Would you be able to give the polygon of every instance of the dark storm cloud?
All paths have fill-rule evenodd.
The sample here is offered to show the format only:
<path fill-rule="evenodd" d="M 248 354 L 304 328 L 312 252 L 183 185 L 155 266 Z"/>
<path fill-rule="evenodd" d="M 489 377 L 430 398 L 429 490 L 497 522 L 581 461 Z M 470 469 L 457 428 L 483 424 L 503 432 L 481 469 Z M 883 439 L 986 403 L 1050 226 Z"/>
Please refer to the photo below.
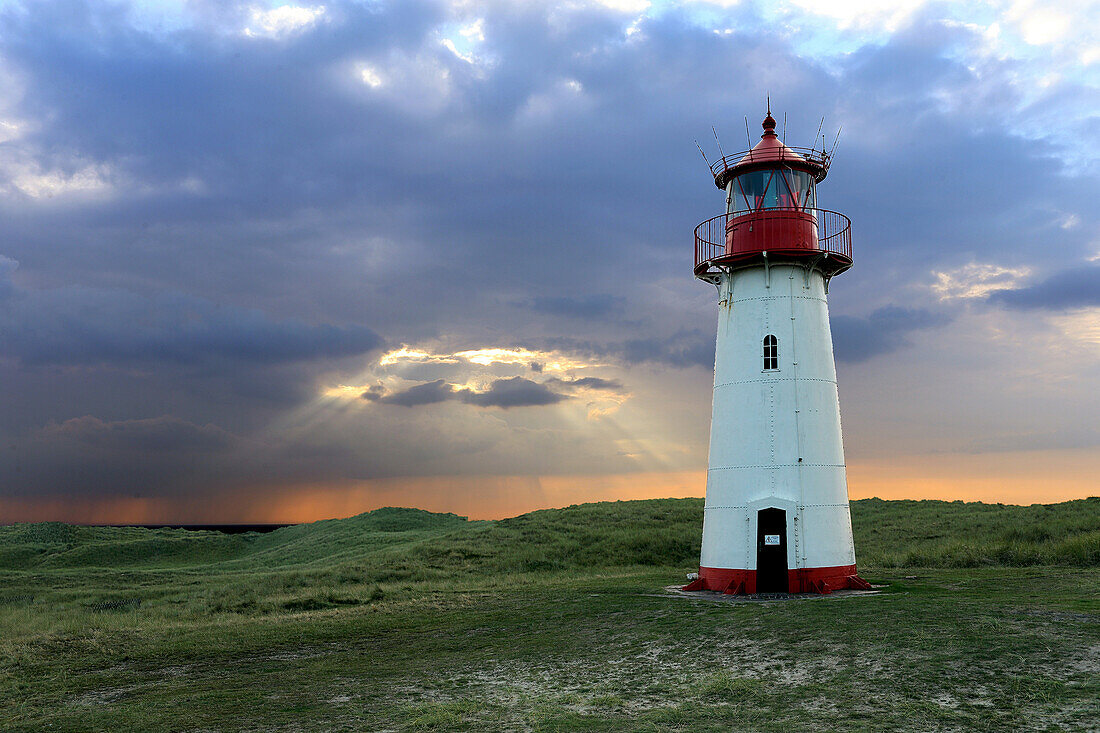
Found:
<path fill-rule="evenodd" d="M 74 446 L 80 446 L 96 452 L 131 452 L 137 454 L 171 452 L 199 452 L 220 451 L 230 448 L 234 442 L 233 436 L 217 426 L 211 425 L 199 426 L 172 416 L 161 416 L 156 418 L 107 422 L 91 416 L 84 416 L 49 425 L 38 433 L 35 439 L 54 444 L 67 443 Z"/>
<path fill-rule="evenodd" d="M 205 299 L 181 293 L 162 293 L 146 296 L 122 290 L 79 287 L 16 291 L 0 270 L 0 356 L 17 359 L 30 365 L 65 365 L 196 364 L 213 360 L 259 364 L 268 364 L 360 354 L 380 347 L 383 340 L 370 329 L 356 325 L 308 324 L 296 319 L 275 320 L 259 310 L 216 304 Z"/>
<path fill-rule="evenodd" d="M 929 90 L 980 88 L 972 71 L 944 57 L 969 31 L 919 18 L 886 44 L 868 45 L 845 57 L 844 85 L 767 33 L 752 8 L 741 9 L 726 37 L 676 11 L 643 20 L 630 43 L 622 43 L 627 17 L 602 8 L 574 8 L 568 13 L 535 4 L 485 12 L 483 52 L 494 64 L 469 64 L 439 45 L 439 24 L 454 17 L 446 5 L 433 3 L 327 4 L 324 20 L 284 39 L 247 38 L 238 32 L 250 23 L 250 5 L 200 6 L 203 21 L 168 38 L 134 30 L 115 13 L 94 6 L 45 4 L 36 13 L 8 13 L 3 52 L 36 90 L 26 103 L 45 120 L 27 143 L 45 161 L 73 158 L 107 165 L 120 182 L 134 177 L 159 193 L 101 207 L 92 237 L 128 222 L 153 223 L 160 256 L 140 253 L 134 236 L 120 236 L 108 247 L 89 247 L 69 234 L 51 244 L 79 267 L 92 251 L 105 258 L 81 277 L 95 279 L 104 267 L 173 282 L 194 293 L 227 283 L 252 299 L 276 297 L 270 285 L 308 273 L 328 284 L 319 303 L 338 320 L 386 308 L 390 324 L 415 338 L 452 330 L 458 322 L 479 320 L 489 304 L 507 319 L 500 295 L 505 282 L 523 281 L 527 299 L 502 299 L 558 318 L 613 316 L 635 302 L 629 285 L 672 273 L 658 253 L 685 256 L 692 224 L 720 205 L 690 141 L 716 121 L 731 148 L 765 86 L 801 104 L 791 111 L 792 139 L 807 143 L 821 110 L 849 123 L 842 154 L 822 192 L 823 204 L 843 209 L 855 219 L 858 265 L 851 286 L 866 292 L 883 286 L 882 267 L 918 251 L 927 264 L 985 236 L 1004 250 L 1026 249 L 1047 227 L 1033 213 L 1052 202 L 1073 201 L 1054 161 L 1012 135 L 997 133 L 978 116 L 967 126 L 935 107 Z M 388 272 L 359 272 L 343 255 L 370 236 L 399 241 L 392 256 L 433 277 L 432 302 L 419 301 Z M 990 173 L 1008 156 L 1025 161 L 1028 191 Z M 25 232 L 17 259 L 41 268 L 37 232 Z M 373 90 L 355 76 L 359 61 L 390 81 Z M 717 70 L 730 67 L 780 70 L 731 80 Z M 615 289 L 595 295 L 561 296 L 562 283 L 574 291 Z M 302 309 L 312 305 L 302 292 L 283 293 Z M 677 360 L 702 364 L 710 361 L 697 353 Z M 1008 226 L 991 213 L 1012 211 Z M 882 192 L 901 205 L 884 207 Z M 603 49 L 579 57 L 576 48 Z M 638 356 L 654 347 L 637 342 Z M 930 210 L 961 215 L 928 217 Z"/>
<path fill-rule="evenodd" d="M 13 274 L 18 267 L 18 263 L 14 260 L 0 255 L 0 307 L 2 307 L 3 302 L 7 297 L 15 292 L 15 288 L 11 278 Z"/>
<path fill-rule="evenodd" d="M 540 340 L 539 344 L 549 349 L 556 349 L 585 355 L 598 360 L 609 360 L 629 366 L 646 364 L 678 368 L 704 367 L 709 369 L 714 367 L 715 335 L 698 329 L 670 329 L 667 337 L 658 335 L 625 340 L 610 339 L 601 341 L 556 336 Z M 651 326 L 648 330 L 661 331 L 666 329 Z"/>
<path fill-rule="evenodd" d="M 494 380 L 485 392 L 476 392 L 469 390 L 460 390 L 456 393 L 463 402 L 485 407 L 497 407 L 506 409 L 513 407 L 553 405 L 569 398 L 565 395 L 555 392 L 545 385 L 520 377 Z"/>
<path fill-rule="evenodd" d="M 213 424 L 196 424 L 167 414 L 152 419 L 104 420 L 90 415 L 47 424 L 0 454 L 0 472 L 5 477 L 2 495 L 15 497 L 151 495 L 224 484 L 225 480 L 240 481 L 243 467 L 241 449 L 246 445 L 240 438 Z"/>
<path fill-rule="evenodd" d="M 873 311 L 868 317 L 834 316 L 830 320 L 836 360 L 844 362 L 861 362 L 877 356 L 891 352 L 908 345 L 907 336 L 914 331 L 943 325 L 950 320 L 947 316 L 922 309 L 913 309 L 894 306 L 888 306 Z"/>
<path fill-rule="evenodd" d="M 713 368 L 715 355 L 715 338 L 713 334 L 697 330 L 680 330 L 664 338 L 656 337 L 626 340 L 619 349 L 622 357 L 628 364 L 637 364 L 650 362 L 679 367 L 695 366 Z"/>
<path fill-rule="evenodd" d="M 628 365 L 650 364 L 678 368 L 703 367 L 709 369 L 714 367 L 715 335 L 699 329 L 673 329 L 665 336 L 652 336 L 623 340 L 610 339 L 604 342 L 564 337 L 552 337 L 543 341 L 547 347 L 591 355 L 596 358 L 609 359 Z M 665 330 L 650 326 L 650 330 Z"/>
<path fill-rule="evenodd" d="M 565 316 L 581 318 L 593 318 L 606 316 L 621 309 L 626 299 L 622 297 L 605 294 L 595 294 L 588 296 L 575 297 L 555 296 L 540 296 L 533 299 L 531 306 L 536 311 L 553 315 Z"/>
<path fill-rule="evenodd" d="M 1084 263 L 1071 268 L 1054 273 L 1038 283 L 1016 289 L 994 291 L 988 298 L 991 302 L 1003 304 L 1014 308 L 1059 310 L 1100 306 L 1100 264 Z"/>
<path fill-rule="evenodd" d="M 349 54 L 414 50 L 445 16 L 441 4 L 411 0 L 376 10 L 350 4 L 330 8 L 337 22 L 316 24 L 307 34 L 291 34 L 285 39 L 250 38 L 241 33 L 250 22 L 252 3 L 193 6 L 198 24 L 163 35 L 133 28 L 123 3 L 37 2 L 32 13 L 9 7 L 2 20 L 4 58 L 36 81 L 36 89 L 24 108 L 31 114 L 47 116 L 49 121 L 30 140 L 54 145 L 58 159 L 70 151 L 115 165 L 145 181 L 178 181 L 192 175 L 236 201 L 271 202 L 308 193 L 313 201 L 354 193 L 369 182 L 350 165 L 331 168 L 323 180 L 311 174 L 320 162 L 334 164 L 338 149 L 353 144 L 355 157 L 386 150 L 383 133 L 395 131 L 396 117 L 381 105 L 369 110 L 376 126 L 373 135 L 345 137 L 356 129 L 363 111 L 361 99 L 336 93 L 331 81 L 318 84 L 317 71 Z"/>
<path fill-rule="evenodd" d="M 361 396 L 366 400 L 388 404 L 393 404 L 405 407 L 414 407 L 438 403 L 456 398 L 456 391 L 454 386 L 441 379 L 431 382 L 414 386 L 405 390 L 389 394 L 385 394 L 378 390 L 369 390 Z"/>
<path fill-rule="evenodd" d="M 620 380 L 595 377 L 582 377 L 573 379 L 550 378 L 547 382 L 565 388 L 583 388 L 608 391 L 622 390 L 623 386 Z"/>
<path fill-rule="evenodd" d="M 568 396 L 554 391 L 544 383 L 537 383 L 522 377 L 495 379 L 485 391 L 480 392 L 466 388 L 458 388 L 442 380 L 416 385 L 401 391 L 387 394 L 375 389 L 363 393 L 362 398 L 370 401 L 409 407 L 415 407 L 449 401 L 455 401 L 482 407 L 506 408 L 551 405 L 566 400 Z"/>

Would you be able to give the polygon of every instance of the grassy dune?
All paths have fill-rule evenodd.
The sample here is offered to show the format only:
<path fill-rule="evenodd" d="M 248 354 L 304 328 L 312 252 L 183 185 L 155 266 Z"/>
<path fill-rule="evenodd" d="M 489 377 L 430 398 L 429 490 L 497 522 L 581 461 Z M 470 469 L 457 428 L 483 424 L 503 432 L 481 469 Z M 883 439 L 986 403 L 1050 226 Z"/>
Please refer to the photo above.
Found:
<path fill-rule="evenodd" d="M 605 566 L 689 567 L 697 563 L 702 519 L 702 499 L 667 499 L 589 504 L 534 512 L 501 521 L 471 521 L 453 514 L 438 514 L 415 509 L 387 508 L 349 518 L 288 527 L 273 532 L 230 535 L 212 531 L 71 526 L 59 523 L 21 524 L 0 527 L 0 570 L 83 568 L 179 568 L 208 564 L 224 570 L 355 566 L 357 571 L 380 573 L 377 580 L 439 578 L 455 572 L 521 572 Z M 853 527 L 861 565 L 876 567 L 955 567 L 1057 565 L 1100 566 L 1100 497 L 1059 504 L 1023 506 L 956 502 L 863 500 L 852 502 Z"/>
<path fill-rule="evenodd" d="M 0 526 L 0 730 L 729 730 L 795 730 L 825 727 L 841 730 L 1086 730 L 1100 728 L 1096 702 L 1100 694 L 1100 498 L 1053 505 L 1014 506 L 937 502 L 857 501 L 851 507 L 861 575 L 886 586 L 880 595 L 764 603 L 719 603 L 678 598 L 663 592 L 697 564 L 703 502 L 693 499 L 600 503 L 536 512 L 503 521 L 479 521 L 410 509 L 388 509 L 261 534 L 80 527 L 54 523 Z"/>

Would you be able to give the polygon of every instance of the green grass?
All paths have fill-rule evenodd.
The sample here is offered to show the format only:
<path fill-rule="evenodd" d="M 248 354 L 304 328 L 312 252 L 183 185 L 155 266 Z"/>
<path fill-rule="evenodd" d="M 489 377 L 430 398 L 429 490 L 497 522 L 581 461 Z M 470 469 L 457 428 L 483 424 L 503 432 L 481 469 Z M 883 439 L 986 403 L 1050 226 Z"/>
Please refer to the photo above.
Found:
<path fill-rule="evenodd" d="M 259 534 L 78 527 L 54 523 L 0 527 L 0 730 L 605 730 L 1087 730 L 1100 728 L 1096 701 L 1100 696 L 1100 499 L 1027 507 L 939 502 L 853 501 L 852 510 L 860 574 L 886 586 L 880 595 L 736 604 L 679 598 L 663 592 L 697 564 L 703 502 L 689 499 L 589 504 L 493 522 L 395 508 Z"/>

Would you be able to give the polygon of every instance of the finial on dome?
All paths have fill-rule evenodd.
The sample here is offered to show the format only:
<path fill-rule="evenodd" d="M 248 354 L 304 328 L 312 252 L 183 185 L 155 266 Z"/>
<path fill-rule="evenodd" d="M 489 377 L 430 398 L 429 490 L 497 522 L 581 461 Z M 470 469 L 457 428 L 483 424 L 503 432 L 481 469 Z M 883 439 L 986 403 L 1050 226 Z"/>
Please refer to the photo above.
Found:
<path fill-rule="evenodd" d="M 764 130 L 766 135 L 775 135 L 776 120 L 772 117 L 770 109 L 770 95 L 767 101 L 767 115 L 762 124 Z"/>

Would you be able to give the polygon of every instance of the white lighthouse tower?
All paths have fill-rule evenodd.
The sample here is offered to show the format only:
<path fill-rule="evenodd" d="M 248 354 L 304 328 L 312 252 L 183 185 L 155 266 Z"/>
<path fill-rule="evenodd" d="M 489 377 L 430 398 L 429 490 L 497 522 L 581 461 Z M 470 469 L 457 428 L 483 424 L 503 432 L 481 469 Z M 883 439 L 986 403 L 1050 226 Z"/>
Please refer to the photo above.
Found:
<path fill-rule="evenodd" d="M 831 156 L 823 150 L 788 147 L 779 140 L 769 109 L 761 141 L 752 150 L 724 157 L 712 166 L 715 184 L 726 192 L 727 212 L 701 223 L 695 230 L 695 276 L 717 286 L 719 302 L 710 450 L 699 577 L 684 589 L 735 593 L 784 592 L 827 592 L 843 588 L 870 588 L 857 574 L 847 490 L 836 374 L 826 297 L 831 278 L 852 267 L 850 223 L 845 215 L 817 208 L 816 186 L 826 177 Z"/>

